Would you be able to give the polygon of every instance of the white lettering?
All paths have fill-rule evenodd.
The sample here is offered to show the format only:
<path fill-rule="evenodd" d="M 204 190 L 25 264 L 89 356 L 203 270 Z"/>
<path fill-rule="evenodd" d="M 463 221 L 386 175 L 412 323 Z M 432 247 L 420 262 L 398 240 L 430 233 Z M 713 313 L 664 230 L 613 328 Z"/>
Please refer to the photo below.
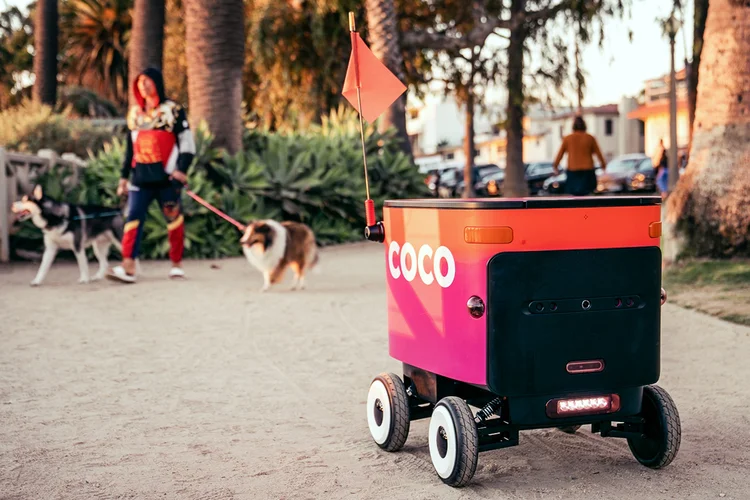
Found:
<path fill-rule="evenodd" d="M 399 245 L 396 241 L 392 241 L 389 246 L 388 257 L 388 262 L 389 268 L 391 275 L 394 279 L 398 279 L 401 275 L 400 269 L 393 264 L 393 256 L 394 254 L 398 255 L 399 251 Z"/>
<path fill-rule="evenodd" d="M 428 256 L 432 259 L 433 255 L 432 249 L 429 245 L 424 244 L 420 248 L 418 256 L 418 269 L 420 277 L 426 285 L 430 285 L 434 281 L 434 277 L 432 272 L 424 269 L 424 258 Z"/>
<path fill-rule="evenodd" d="M 408 242 L 403 245 L 401 249 L 400 262 L 404 278 L 409 282 L 413 281 L 417 273 L 417 265 L 416 252 L 413 246 Z M 406 264 L 406 257 L 410 256 L 410 267 L 408 268 Z"/>
<path fill-rule="evenodd" d="M 434 281 L 443 288 L 449 287 L 454 282 L 456 271 L 456 266 L 454 258 L 450 250 L 446 246 L 441 246 L 434 252 L 429 245 L 423 244 L 417 253 L 413 245 L 407 242 L 401 246 L 395 241 L 390 242 L 388 252 L 388 265 L 390 273 L 393 279 L 399 279 L 402 275 L 408 282 L 412 282 L 418 274 L 422 282 L 426 285 L 431 285 Z M 442 271 L 442 264 L 444 260 L 447 267 L 445 274 Z M 431 266 L 426 262 L 428 257 L 432 261 Z"/>
<path fill-rule="evenodd" d="M 441 287 L 446 288 L 451 285 L 455 277 L 456 268 L 455 267 L 455 262 L 451 252 L 446 246 L 441 246 L 435 251 L 434 258 L 434 269 L 436 280 Z M 443 258 L 447 264 L 447 271 L 445 275 L 442 274 L 441 269 L 441 261 Z"/>

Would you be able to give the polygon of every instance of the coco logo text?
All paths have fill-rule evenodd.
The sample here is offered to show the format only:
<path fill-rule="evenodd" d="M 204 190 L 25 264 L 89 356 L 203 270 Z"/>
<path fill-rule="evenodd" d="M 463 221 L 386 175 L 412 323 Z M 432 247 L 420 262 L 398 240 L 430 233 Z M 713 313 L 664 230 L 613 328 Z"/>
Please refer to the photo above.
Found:
<path fill-rule="evenodd" d="M 388 251 L 388 264 L 390 273 L 394 280 L 402 277 L 411 283 L 418 274 L 421 281 L 426 285 L 430 285 L 435 281 L 441 288 L 447 288 L 453 283 L 456 271 L 456 266 L 454 258 L 450 250 L 444 246 L 440 246 L 434 251 L 429 245 L 425 244 L 420 247 L 418 253 L 412 244 L 407 242 L 401 246 L 395 241 L 391 241 Z M 443 272 L 442 262 L 445 261 L 447 269 Z"/>

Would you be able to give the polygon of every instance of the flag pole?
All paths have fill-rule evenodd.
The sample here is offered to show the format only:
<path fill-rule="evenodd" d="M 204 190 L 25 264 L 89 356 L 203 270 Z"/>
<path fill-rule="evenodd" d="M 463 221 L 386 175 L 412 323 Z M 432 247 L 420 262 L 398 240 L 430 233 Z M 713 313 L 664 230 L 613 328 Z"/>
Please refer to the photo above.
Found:
<path fill-rule="evenodd" d="M 363 155 L 366 195 L 365 205 L 367 226 L 373 226 L 376 222 L 374 203 L 370 196 L 368 173 L 366 158 L 366 151 L 364 135 L 364 127 L 362 113 L 361 88 L 357 46 L 357 34 L 356 30 L 354 12 L 349 12 L 349 25 L 353 54 L 353 62 L 358 104 L 358 111 L 360 126 L 361 143 Z"/>

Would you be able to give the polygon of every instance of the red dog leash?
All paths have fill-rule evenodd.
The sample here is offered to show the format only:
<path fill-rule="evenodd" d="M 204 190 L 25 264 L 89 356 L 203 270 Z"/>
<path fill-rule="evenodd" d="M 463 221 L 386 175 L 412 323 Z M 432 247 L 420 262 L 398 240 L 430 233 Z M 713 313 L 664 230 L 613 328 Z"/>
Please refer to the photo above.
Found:
<path fill-rule="evenodd" d="M 246 226 L 240 223 L 234 219 L 219 210 L 193 192 L 186 188 L 185 190 L 187 194 L 200 204 L 212 211 L 224 219 L 232 224 L 236 227 L 241 231 L 245 231 Z"/>

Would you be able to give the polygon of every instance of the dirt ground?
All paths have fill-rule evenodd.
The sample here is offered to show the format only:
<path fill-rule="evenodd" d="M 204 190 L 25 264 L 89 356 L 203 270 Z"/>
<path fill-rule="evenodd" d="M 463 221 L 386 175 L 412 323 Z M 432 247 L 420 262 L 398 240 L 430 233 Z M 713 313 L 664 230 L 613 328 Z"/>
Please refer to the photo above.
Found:
<path fill-rule="evenodd" d="M 675 399 L 682 421 L 682 446 L 673 464 L 657 472 L 637 464 L 624 440 L 593 436 L 585 426 L 575 436 L 552 430 L 522 432 L 520 446 L 482 453 L 473 483 L 458 491 L 442 484 L 429 461 L 425 420 L 414 422 L 405 449 L 393 455 L 379 450 L 368 434 L 364 408 L 371 377 L 385 370 L 400 373 L 400 364 L 387 355 L 383 256 L 379 245 L 365 244 L 326 249 L 321 256 L 322 274 L 310 276 L 308 290 L 290 293 L 284 288 L 260 295 L 261 277 L 240 259 L 216 262 L 187 262 L 188 281 L 168 282 L 166 263 L 144 263 L 145 276 L 136 286 L 105 282 L 78 286 L 76 266 L 70 262 L 55 264 L 42 288 L 29 288 L 36 264 L 0 266 L 0 499 L 304 499 L 308 498 L 395 499 L 676 499 L 750 499 L 750 383 L 750 329 L 669 305 L 664 307 L 661 384 Z"/>

